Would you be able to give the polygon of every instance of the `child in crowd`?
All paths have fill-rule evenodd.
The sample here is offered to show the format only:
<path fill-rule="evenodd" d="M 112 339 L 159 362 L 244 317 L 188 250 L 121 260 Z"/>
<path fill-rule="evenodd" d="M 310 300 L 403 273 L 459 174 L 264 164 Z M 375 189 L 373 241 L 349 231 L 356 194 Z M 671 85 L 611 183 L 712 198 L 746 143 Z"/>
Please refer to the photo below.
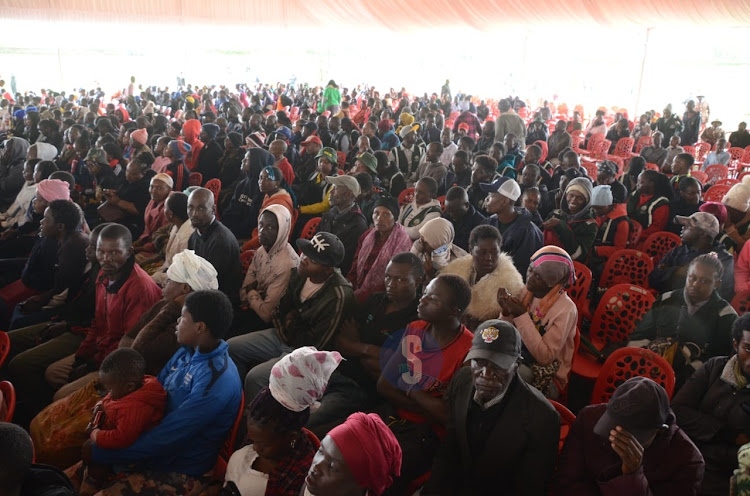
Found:
<path fill-rule="evenodd" d="M 538 227 L 542 226 L 543 220 L 538 210 L 540 202 L 540 192 L 538 187 L 530 187 L 525 190 L 522 196 L 522 206 L 531 213 L 532 216 L 531 221 Z"/>
<path fill-rule="evenodd" d="M 134 443 L 142 433 L 149 430 L 159 423 L 164 415 L 167 398 L 165 390 L 155 377 L 145 375 L 145 360 L 138 352 L 130 348 L 119 348 L 106 357 L 102 363 L 99 372 L 99 382 L 109 392 L 94 408 L 91 421 L 87 427 L 90 439 L 87 443 L 92 443 L 101 449 L 119 449 L 127 447 Z M 108 467 L 84 464 L 80 462 L 66 471 L 67 475 L 80 484 L 80 496 L 94 495 L 113 475 Z M 112 470 L 117 473 L 120 467 L 113 466 Z"/>

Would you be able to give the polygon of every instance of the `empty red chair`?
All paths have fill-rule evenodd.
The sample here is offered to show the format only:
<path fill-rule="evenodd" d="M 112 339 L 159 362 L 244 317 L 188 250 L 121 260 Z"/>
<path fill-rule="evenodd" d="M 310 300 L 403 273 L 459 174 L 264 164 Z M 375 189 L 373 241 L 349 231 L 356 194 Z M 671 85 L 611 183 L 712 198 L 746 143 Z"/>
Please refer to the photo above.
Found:
<path fill-rule="evenodd" d="M 0 384 L 0 392 L 2 392 L 3 398 L 7 408 L 7 413 L 5 419 L 0 419 L 1 420 L 7 422 L 11 422 L 13 418 L 16 406 L 16 395 L 15 390 L 12 384 L 8 381 L 2 381 Z"/>
<path fill-rule="evenodd" d="M 604 267 L 599 283 L 599 288 L 610 288 L 617 284 L 631 284 L 640 286 L 645 288 L 648 287 L 648 275 L 653 269 L 653 262 L 650 256 L 644 252 L 638 250 L 628 249 L 623 249 L 615 252 L 607 261 Z"/>
<path fill-rule="evenodd" d="M 597 143 L 593 148 L 590 156 L 598 160 L 603 160 L 607 158 L 608 151 L 611 145 L 610 141 L 605 139 Z"/>
<path fill-rule="evenodd" d="M 595 146 L 600 142 L 604 141 L 605 137 L 603 134 L 593 134 L 589 139 L 585 150 L 580 150 L 578 154 L 586 155 L 590 155 L 593 151 Z"/>
<path fill-rule="evenodd" d="M 606 291 L 601 299 L 593 317 L 588 340 L 581 339 L 582 343 L 572 363 L 572 372 L 584 378 L 593 379 L 597 378 L 603 363 L 600 359 L 602 350 L 611 343 L 627 342 L 628 337 L 641 321 L 646 313 L 652 306 L 655 300 L 654 296 L 642 287 L 626 284 L 617 284 Z"/>
<path fill-rule="evenodd" d="M 214 196 L 214 200 L 215 204 L 218 204 L 219 196 L 221 189 L 221 182 L 217 177 L 206 182 L 204 187 L 212 192 Z"/>
<path fill-rule="evenodd" d="M 708 184 L 708 176 L 705 172 L 699 171 L 692 171 L 691 170 L 690 175 L 696 179 L 703 185 Z"/>
<path fill-rule="evenodd" d="M 745 152 L 745 149 L 738 147 L 731 147 L 726 151 L 730 154 L 732 163 L 741 161 Z"/>
<path fill-rule="evenodd" d="M 718 181 L 722 179 L 726 179 L 729 174 L 729 170 L 726 166 L 719 164 L 714 164 L 706 167 L 705 172 L 708 177 L 708 184 L 714 184 Z"/>
<path fill-rule="evenodd" d="M 402 207 L 411 203 L 414 199 L 414 195 L 415 191 L 414 188 L 405 188 L 399 195 L 398 199 L 399 207 Z"/>
<path fill-rule="evenodd" d="M 635 144 L 635 140 L 633 138 L 625 137 L 618 140 L 612 155 L 620 157 L 624 159 L 629 159 L 631 156 L 631 152 Z"/>
<path fill-rule="evenodd" d="M 321 219 L 320 217 L 316 217 L 309 220 L 304 226 L 302 230 L 300 235 L 300 239 L 305 239 L 309 240 L 313 238 L 317 231 L 317 229 Z"/>
<path fill-rule="evenodd" d="M 683 146 L 684 153 L 687 153 L 691 155 L 695 156 L 696 150 L 694 146 L 688 146 L 690 145 L 686 146 Z"/>
<path fill-rule="evenodd" d="M 671 400 L 675 384 L 675 375 L 673 369 L 664 358 L 646 349 L 629 347 L 624 347 L 613 352 L 605 362 L 595 383 L 591 398 L 590 404 L 607 403 L 620 385 L 632 377 L 639 376 L 648 378 L 665 388 L 668 398 Z"/>
<path fill-rule="evenodd" d="M 652 259 L 654 266 L 658 265 L 658 262 L 663 256 L 674 248 L 682 244 L 682 240 L 679 235 L 665 231 L 656 232 L 647 237 L 643 245 L 643 249 Z"/>
<path fill-rule="evenodd" d="M 726 185 L 712 185 L 706 192 L 703 196 L 703 200 L 707 202 L 721 202 L 723 198 L 732 186 Z"/>

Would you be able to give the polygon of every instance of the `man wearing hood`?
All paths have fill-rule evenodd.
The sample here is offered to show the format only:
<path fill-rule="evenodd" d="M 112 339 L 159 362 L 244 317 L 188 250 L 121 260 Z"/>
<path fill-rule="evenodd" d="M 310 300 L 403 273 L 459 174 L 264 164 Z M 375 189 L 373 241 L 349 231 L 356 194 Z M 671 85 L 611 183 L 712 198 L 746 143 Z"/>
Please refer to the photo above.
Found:
<path fill-rule="evenodd" d="M 29 142 L 22 138 L 14 137 L 5 141 L 4 147 L 0 152 L 0 211 L 6 210 L 14 201 L 24 184 L 23 169 L 26 156 L 30 146 Z"/>
<path fill-rule="evenodd" d="M 242 323 L 235 324 L 234 328 L 241 328 L 243 333 L 265 329 L 272 325 L 273 312 L 287 288 L 292 269 L 296 268 L 300 258 L 288 241 L 292 223 L 290 212 L 283 205 L 270 205 L 262 211 L 258 219 L 258 235 L 261 246 L 256 252 L 245 276 L 240 293 L 241 305 L 249 309 L 240 316 Z"/>
<path fill-rule="evenodd" d="M 258 179 L 263 168 L 274 165 L 274 157 L 268 152 L 261 148 L 249 148 L 245 154 L 242 164 L 241 173 L 245 176 L 239 182 L 230 201 L 229 206 L 222 213 L 222 222 L 234 233 L 237 238 L 249 238 L 257 225 L 257 221 L 263 197 L 260 193 Z"/>
<path fill-rule="evenodd" d="M 203 184 L 214 178 L 219 178 L 221 170 L 220 160 L 223 155 L 223 150 L 216 139 L 219 133 L 220 129 L 218 125 L 211 123 L 202 125 L 199 138 L 203 142 L 203 146 L 198 154 L 197 167 L 196 171 L 202 173 L 203 179 Z"/>
<path fill-rule="evenodd" d="M 561 208 L 552 212 L 543 224 L 545 245 L 556 245 L 566 250 L 574 261 L 586 262 L 597 234 L 597 224 L 591 210 L 592 182 L 587 178 L 576 178 L 571 180 L 565 190 L 565 195 L 561 202 Z"/>
<path fill-rule="evenodd" d="M 517 270 L 525 277 L 532 255 L 543 246 L 543 236 L 539 228 L 533 224 L 530 212 L 524 208 L 515 208 L 514 204 L 521 195 L 520 187 L 515 180 L 505 177 L 501 177 L 490 183 L 480 183 L 481 190 L 487 193 L 486 209 L 490 216 L 483 222 L 497 228 L 502 236 L 502 252 L 509 253 Z"/>

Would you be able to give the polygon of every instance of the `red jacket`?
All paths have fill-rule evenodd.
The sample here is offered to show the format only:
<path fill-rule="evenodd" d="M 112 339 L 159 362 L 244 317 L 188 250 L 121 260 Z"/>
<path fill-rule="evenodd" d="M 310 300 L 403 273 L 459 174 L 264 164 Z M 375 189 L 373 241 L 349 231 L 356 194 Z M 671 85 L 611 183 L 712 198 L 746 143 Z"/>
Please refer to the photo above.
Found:
<path fill-rule="evenodd" d="M 630 234 L 630 225 L 627 219 L 627 208 L 626 204 L 617 204 L 611 212 L 605 216 L 595 218 L 598 225 L 599 229 L 595 243 L 594 250 L 596 256 L 604 258 L 609 257 L 617 251 L 628 247 L 628 243 Z M 624 218 L 626 219 L 617 223 L 615 232 L 609 232 L 609 230 L 614 223 L 613 220 Z"/>
<path fill-rule="evenodd" d="M 152 376 L 145 376 L 143 387 L 115 401 L 109 394 L 102 400 L 102 408 L 105 416 L 99 428 L 92 432 L 91 438 L 99 448 L 108 449 L 120 449 L 132 445 L 142 433 L 155 427 L 163 417 L 166 406 L 167 396 L 165 390 L 156 378 Z"/>
<path fill-rule="evenodd" d="M 161 289 L 146 272 L 133 262 L 132 258 L 123 269 L 123 273 L 130 269 L 130 273 L 124 281 L 118 279 L 110 288 L 108 279 L 100 272 L 98 278 L 96 290 L 95 315 L 90 326 L 86 331 L 86 336 L 76 352 L 76 358 L 95 362 L 97 369 L 105 357 L 112 351 L 117 348 L 120 340 L 138 321 L 142 314 L 146 313 L 162 296 Z"/>

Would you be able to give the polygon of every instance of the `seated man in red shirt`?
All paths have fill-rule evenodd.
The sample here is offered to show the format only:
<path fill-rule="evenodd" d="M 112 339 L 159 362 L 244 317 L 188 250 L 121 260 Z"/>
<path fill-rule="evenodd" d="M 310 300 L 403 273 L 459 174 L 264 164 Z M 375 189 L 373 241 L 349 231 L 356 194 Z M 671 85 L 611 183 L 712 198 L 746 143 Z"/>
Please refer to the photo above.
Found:
<path fill-rule="evenodd" d="M 386 342 L 381 358 L 383 364 L 377 386 L 377 391 L 390 402 L 381 415 L 397 437 L 404 453 L 401 474 L 393 483 L 393 494 L 402 494 L 411 481 L 428 471 L 432 464 L 432 459 L 444 434 L 448 416 L 448 409 L 442 398 L 455 372 L 460 369 L 471 346 L 473 335 L 460 321 L 471 300 L 471 289 L 465 280 L 455 275 L 442 275 L 433 280 L 426 288 L 417 308 L 419 320 L 409 323 L 398 341 Z"/>

